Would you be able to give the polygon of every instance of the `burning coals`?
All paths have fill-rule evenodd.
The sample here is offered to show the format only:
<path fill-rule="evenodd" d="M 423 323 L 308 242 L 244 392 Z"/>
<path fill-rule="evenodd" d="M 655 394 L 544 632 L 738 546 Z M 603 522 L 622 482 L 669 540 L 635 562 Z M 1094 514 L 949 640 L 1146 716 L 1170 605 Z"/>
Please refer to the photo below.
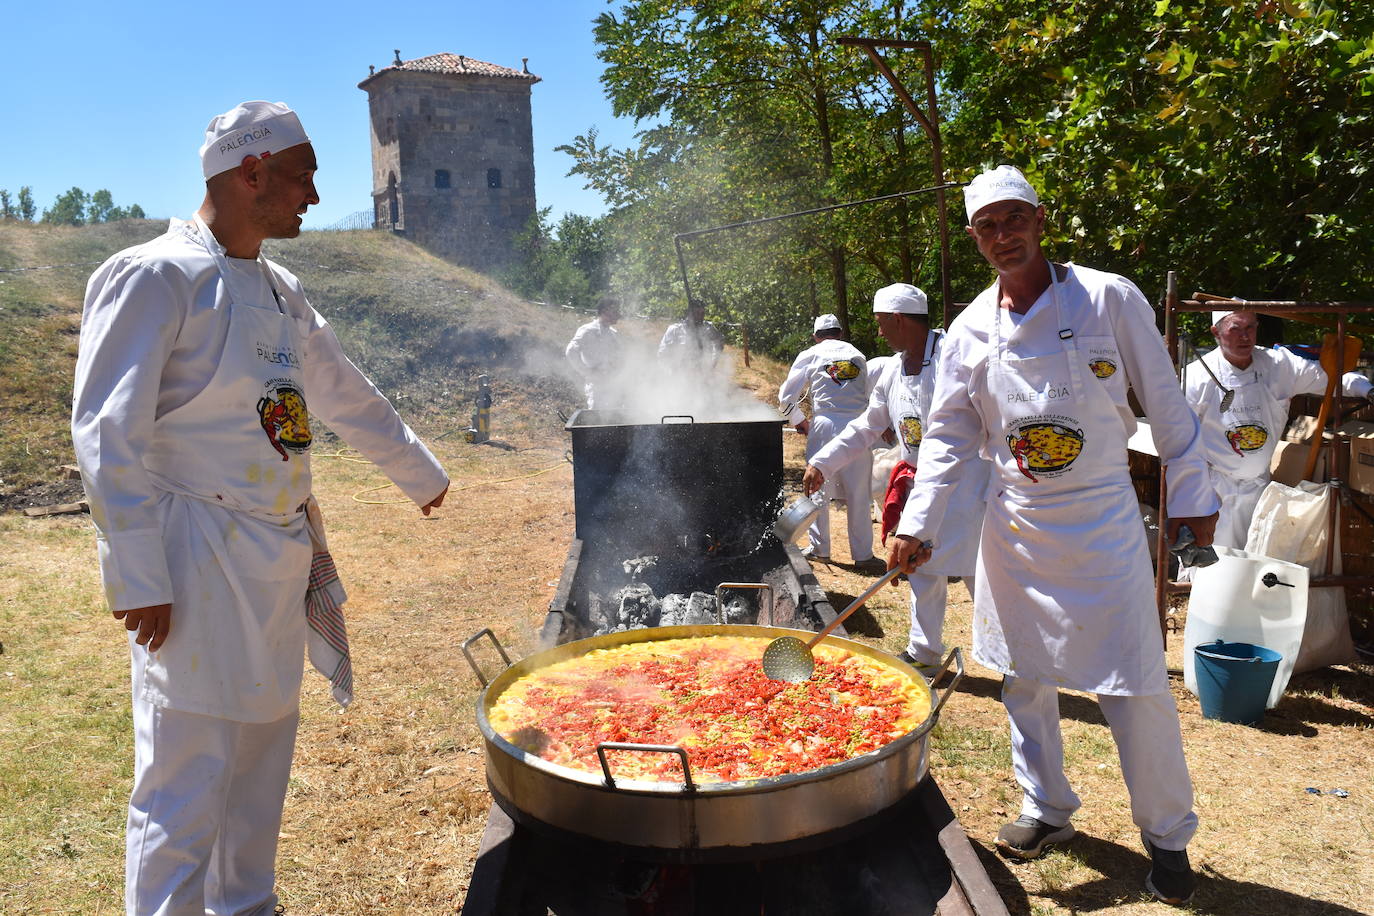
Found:
<path fill-rule="evenodd" d="M 657 597 L 650 586 L 642 582 L 633 582 L 606 595 L 589 594 L 589 621 L 595 635 L 658 626 L 708 625 L 723 622 L 729 624 L 753 623 L 757 618 L 758 608 L 749 597 L 738 595 L 727 596 L 723 609 L 723 621 L 717 618 L 717 600 L 714 595 L 699 591 L 688 593 L 671 593 Z M 637 558 L 624 564 L 628 574 L 631 564 L 644 560 L 652 561 L 658 558 Z M 651 562 L 635 568 L 639 571 L 653 566 Z"/>

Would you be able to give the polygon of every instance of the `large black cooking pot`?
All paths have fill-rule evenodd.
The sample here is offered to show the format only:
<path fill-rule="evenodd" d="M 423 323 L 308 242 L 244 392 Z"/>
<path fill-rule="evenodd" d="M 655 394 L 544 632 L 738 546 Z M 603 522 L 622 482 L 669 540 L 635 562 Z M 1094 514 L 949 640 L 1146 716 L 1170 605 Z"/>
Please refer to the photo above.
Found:
<path fill-rule="evenodd" d="M 780 509 L 782 481 L 782 419 L 761 404 L 756 419 L 703 422 L 690 415 L 646 416 L 623 410 L 578 410 L 565 425 L 572 439 L 577 536 L 583 540 L 604 539 L 651 548 L 684 538 L 694 546 L 704 539 L 728 542 L 747 549 L 765 535 Z"/>

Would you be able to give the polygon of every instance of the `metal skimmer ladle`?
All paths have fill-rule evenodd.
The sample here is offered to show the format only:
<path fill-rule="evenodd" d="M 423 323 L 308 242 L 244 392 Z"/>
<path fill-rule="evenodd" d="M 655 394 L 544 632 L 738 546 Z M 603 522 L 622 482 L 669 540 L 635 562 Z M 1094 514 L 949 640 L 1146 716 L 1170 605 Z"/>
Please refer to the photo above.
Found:
<path fill-rule="evenodd" d="M 1202 357 L 1198 356 L 1196 348 L 1191 339 L 1185 337 L 1184 339 L 1196 360 L 1203 368 L 1222 392 L 1222 398 L 1220 404 L 1220 413 L 1226 413 L 1234 399 L 1235 391 L 1224 386 Z"/>
<path fill-rule="evenodd" d="M 811 677 L 816 664 L 811 649 L 839 626 L 843 621 L 888 583 L 901 573 L 900 566 L 889 570 L 850 604 L 828 625 L 807 643 L 793 636 L 782 636 L 775 639 L 766 647 L 762 661 L 763 672 L 771 679 L 795 683 L 803 682 Z"/>

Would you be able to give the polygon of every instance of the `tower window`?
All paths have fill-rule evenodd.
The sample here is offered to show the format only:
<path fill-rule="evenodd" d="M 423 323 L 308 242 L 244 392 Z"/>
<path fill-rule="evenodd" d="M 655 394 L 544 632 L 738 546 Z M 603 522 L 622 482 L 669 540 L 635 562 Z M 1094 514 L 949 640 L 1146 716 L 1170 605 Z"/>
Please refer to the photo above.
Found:
<path fill-rule="evenodd" d="M 451 182 L 450 173 L 448 170 L 440 169 L 435 171 L 434 187 L 438 189 L 446 189 L 451 187 Z"/>
<path fill-rule="evenodd" d="M 491 168 L 487 170 L 487 184 L 489 188 L 502 188 L 501 174 L 501 170 L 496 168 Z"/>

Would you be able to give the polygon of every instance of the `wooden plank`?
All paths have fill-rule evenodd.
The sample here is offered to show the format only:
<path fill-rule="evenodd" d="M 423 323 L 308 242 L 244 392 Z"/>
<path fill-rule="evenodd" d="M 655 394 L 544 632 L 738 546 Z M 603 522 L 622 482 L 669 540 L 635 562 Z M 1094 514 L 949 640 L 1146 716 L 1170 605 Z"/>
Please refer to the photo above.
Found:
<path fill-rule="evenodd" d="M 81 475 L 78 467 L 74 465 L 61 465 L 55 469 L 56 476 L 60 479 L 80 479 Z"/>
<path fill-rule="evenodd" d="M 920 787 L 920 800 L 929 820 L 938 830 L 939 844 L 949 861 L 955 877 L 975 916 L 1009 916 L 1006 907 L 967 836 L 932 777 L 928 775 Z"/>
<path fill-rule="evenodd" d="M 84 499 L 74 503 L 62 504 L 40 507 L 31 507 L 23 510 L 24 515 L 31 518 L 44 517 L 63 514 L 73 514 L 89 512 L 89 505 Z"/>

